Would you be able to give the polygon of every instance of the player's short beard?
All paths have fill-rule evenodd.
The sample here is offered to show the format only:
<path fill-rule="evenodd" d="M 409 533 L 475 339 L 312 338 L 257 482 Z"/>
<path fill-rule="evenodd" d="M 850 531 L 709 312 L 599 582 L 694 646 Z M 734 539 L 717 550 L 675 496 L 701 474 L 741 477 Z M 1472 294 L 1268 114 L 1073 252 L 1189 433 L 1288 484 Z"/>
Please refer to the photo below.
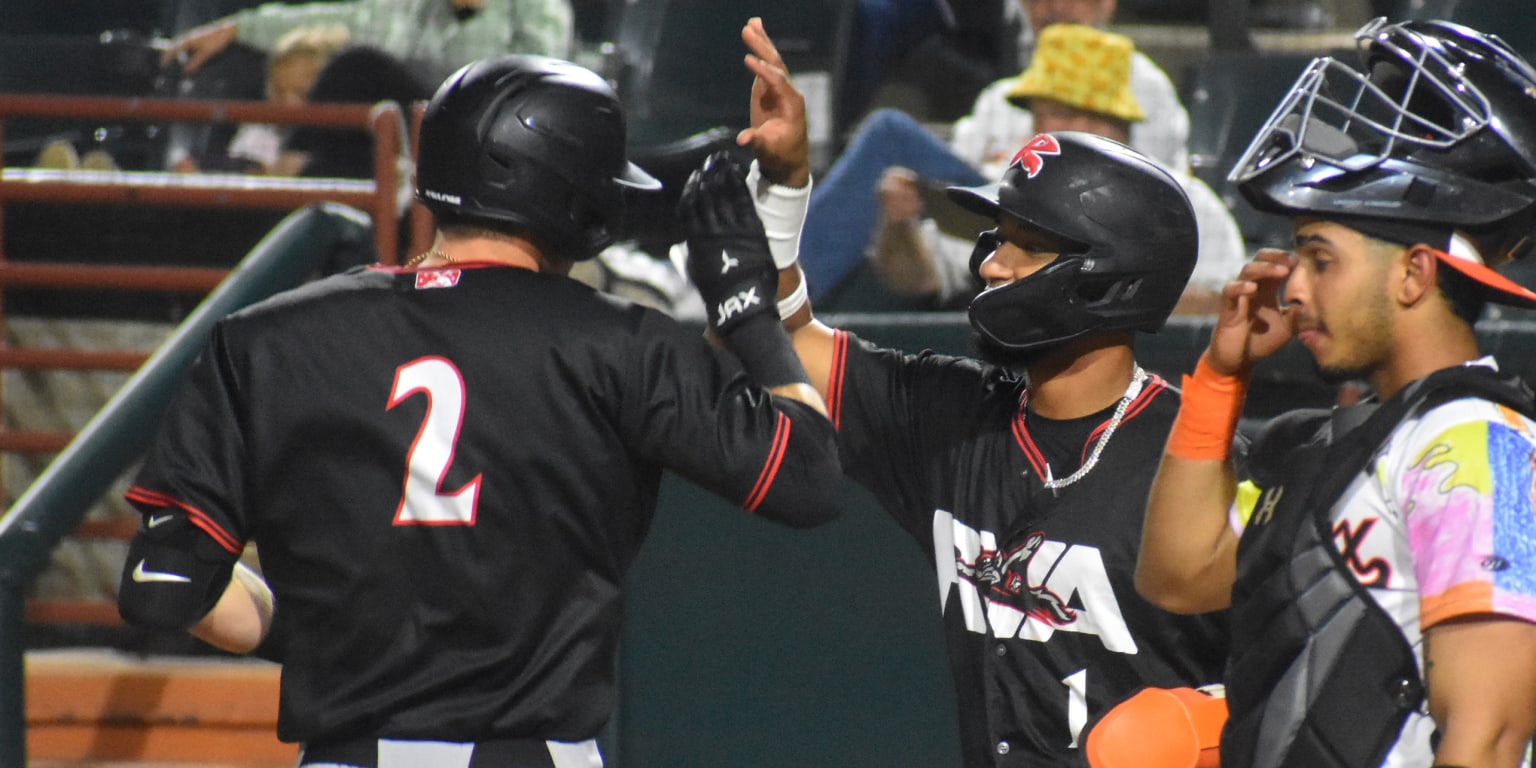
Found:
<path fill-rule="evenodd" d="M 1331 387 L 1336 387 L 1351 381 L 1367 381 L 1373 372 L 1374 368 L 1365 366 L 1355 367 L 1322 367 L 1315 358 L 1307 355 L 1318 377 L 1326 384 Z"/>

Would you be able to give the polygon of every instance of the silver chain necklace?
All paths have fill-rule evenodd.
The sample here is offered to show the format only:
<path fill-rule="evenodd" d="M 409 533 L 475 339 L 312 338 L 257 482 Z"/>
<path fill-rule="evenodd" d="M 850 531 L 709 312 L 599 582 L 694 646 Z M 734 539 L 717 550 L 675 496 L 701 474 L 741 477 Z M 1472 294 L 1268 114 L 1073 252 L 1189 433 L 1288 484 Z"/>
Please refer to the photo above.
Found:
<path fill-rule="evenodd" d="M 1045 460 L 1045 476 L 1042 482 L 1043 487 L 1052 491 L 1055 496 L 1060 489 L 1069 486 L 1082 479 L 1093 469 L 1110 439 L 1121 423 L 1130 403 L 1138 397 L 1148 376 L 1139 364 L 1135 364 L 1131 380 L 1126 391 L 1117 404 L 1112 416 L 1086 461 L 1074 472 L 1065 478 L 1057 479 L 1053 477 L 1049 462 Z M 1023 405 L 1027 406 L 1027 389 L 1026 399 Z"/>

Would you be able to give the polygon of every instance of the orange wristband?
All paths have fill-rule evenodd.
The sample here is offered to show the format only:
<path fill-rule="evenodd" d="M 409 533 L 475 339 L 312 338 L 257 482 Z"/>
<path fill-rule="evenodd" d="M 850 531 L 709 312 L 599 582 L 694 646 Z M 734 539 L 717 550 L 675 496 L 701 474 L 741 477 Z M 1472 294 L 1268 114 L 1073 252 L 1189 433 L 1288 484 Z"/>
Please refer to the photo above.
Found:
<path fill-rule="evenodd" d="M 1195 367 L 1193 374 L 1182 376 L 1182 403 L 1168 438 L 1166 454 L 1180 458 L 1224 461 L 1229 457 L 1231 442 L 1244 404 L 1248 382 L 1247 377 L 1222 375 L 1211 369 L 1203 353 Z"/>

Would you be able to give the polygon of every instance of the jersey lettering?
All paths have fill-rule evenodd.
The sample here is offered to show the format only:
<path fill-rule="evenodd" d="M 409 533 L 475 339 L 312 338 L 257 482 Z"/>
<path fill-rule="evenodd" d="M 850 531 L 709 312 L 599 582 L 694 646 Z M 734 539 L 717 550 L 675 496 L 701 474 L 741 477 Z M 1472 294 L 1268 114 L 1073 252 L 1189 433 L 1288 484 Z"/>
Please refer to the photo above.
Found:
<path fill-rule="evenodd" d="M 1067 690 L 1068 701 L 1067 706 L 1067 714 L 1068 726 L 1072 739 L 1068 747 L 1073 748 L 1079 748 L 1079 735 L 1088 721 L 1087 688 L 1087 669 L 1081 669 L 1061 681 Z"/>
<path fill-rule="evenodd" d="M 934 543 L 942 611 L 952 597 L 959 600 L 967 629 L 975 633 L 1045 642 L 1057 631 L 1096 635 L 1107 650 L 1131 655 L 1139 650 L 1125 622 L 1098 548 L 1049 540 L 1037 532 L 1028 534 L 1017 544 L 1000 550 L 995 533 L 971 528 L 940 509 L 933 520 Z"/>
<path fill-rule="evenodd" d="M 1390 582 L 1391 568 L 1385 559 L 1377 556 L 1364 561 L 1362 553 L 1364 543 L 1378 519 L 1373 517 L 1359 520 L 1357 525 L 1352 525 L 1349 520 L 1339 520 L 1333 530 L 1337 546 L 1353 573 L 1363 586 L 1386 588 Z"/>
<path fill-rule="evenodd" d="M 429 356 L 406 363 L 396 369 L 388 410 L 419 392 L 427 397 L 426 413 L 408 454 L 402 494 L 394 519 L 394 525 L 474 525 L 482 476 L 478 474 L 458 490 L 446 493 L 440 491 L 452 462 L 463 420 L 465 404 L 465 385 L 459 370 L 449 361 L 441 357 Z"/>

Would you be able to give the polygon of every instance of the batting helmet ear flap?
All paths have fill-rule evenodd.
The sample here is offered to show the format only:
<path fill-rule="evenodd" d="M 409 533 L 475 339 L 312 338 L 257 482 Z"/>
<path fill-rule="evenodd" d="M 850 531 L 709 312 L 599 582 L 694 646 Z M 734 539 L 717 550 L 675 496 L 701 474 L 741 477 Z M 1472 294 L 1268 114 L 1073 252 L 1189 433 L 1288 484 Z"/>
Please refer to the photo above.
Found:
<path fill-rule="evenodd" d="M 512 227 L 527 231 L 556 258 L 575 260 L 590 258 L 613 241 L 624 216 L 624 189 L 660 190 L 659 182 L 626 159 L 625 116 L 618 98 L 607 82 L 594 73 L 568 62 L 541 56 L 509 55 L 478 60 L 448 78 L 429 102 L 422 123 L 417 173 L 417 198 L 433 212 L 494 227 Z"/>

